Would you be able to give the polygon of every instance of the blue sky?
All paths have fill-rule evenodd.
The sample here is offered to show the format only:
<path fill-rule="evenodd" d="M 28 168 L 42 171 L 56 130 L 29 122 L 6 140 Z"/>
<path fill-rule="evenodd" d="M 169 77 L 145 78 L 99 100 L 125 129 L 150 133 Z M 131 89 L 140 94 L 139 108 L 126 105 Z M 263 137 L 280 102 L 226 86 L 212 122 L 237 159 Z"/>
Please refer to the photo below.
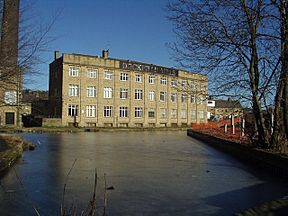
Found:
<path fill-rule="evenodd" d="M 54 50 L 58 50 L 62 53 L 78 53 L 92 55 L 101 55 L 102 49 L 109 49 L 111 57 L 115 58 L 135 60 L 164 66 L 173 67 L 176 63 L 171 60 L 168 47 L 164 44 L 175 41 L 175 35 L 173 34 L 172 25 L 166 17 L 168 13 L 164 10 L 168 0 L 35 0 L 36 4 L 34 6 L 35 14 L 39 14 L 36 18 L 45 22 L 49 21 L 57 11 L 62 10 L 61 14 L 49 35 L 58 38 L 49 45 L 49 50 L 43 56 L 45 63 L 37 66 L 43 75 L 33 78 L 34 82 L 26 85 L 27 88 L 48 90 L 48 85 L 49 63 L 53 61 Z"/>

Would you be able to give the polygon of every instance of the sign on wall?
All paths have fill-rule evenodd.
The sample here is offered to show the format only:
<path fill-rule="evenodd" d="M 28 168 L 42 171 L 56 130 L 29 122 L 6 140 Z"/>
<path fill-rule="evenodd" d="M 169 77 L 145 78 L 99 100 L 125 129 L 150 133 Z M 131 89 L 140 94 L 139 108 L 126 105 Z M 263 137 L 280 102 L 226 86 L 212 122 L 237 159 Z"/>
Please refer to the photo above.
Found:
<path fill-rule="evenodd" d="M 16 105 L 17 103 L 17 92 L 15 91 L 6 91 L 5 94 L 4 98 L 4 102 L 9 105 Z"/>
<path fill-rule="evenodd" d="M 130 61 L 126 61 L 120 60 L 120 67 L 121 69 L 130 70 L 140 71 L 156 73 L 167 75 L 176 76 L 178 76 L 178 70 L 177 70 L 173 68 L 168 68 L 154 65 L 150 64 L 152 65 L 147 64 Z"/>

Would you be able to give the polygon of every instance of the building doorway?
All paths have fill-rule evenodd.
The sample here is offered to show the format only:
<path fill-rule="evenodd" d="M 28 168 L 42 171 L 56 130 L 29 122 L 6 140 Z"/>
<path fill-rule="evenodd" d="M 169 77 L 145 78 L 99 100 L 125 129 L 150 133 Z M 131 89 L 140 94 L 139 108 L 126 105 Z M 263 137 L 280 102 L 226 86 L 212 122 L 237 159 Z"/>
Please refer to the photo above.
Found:
<path fill-rule="evenodd" d="M 5 124 L 8 125 L 14 125 L 15 123 L 15 113 L 13 112 L 6 112 L 5 115 Z"/>

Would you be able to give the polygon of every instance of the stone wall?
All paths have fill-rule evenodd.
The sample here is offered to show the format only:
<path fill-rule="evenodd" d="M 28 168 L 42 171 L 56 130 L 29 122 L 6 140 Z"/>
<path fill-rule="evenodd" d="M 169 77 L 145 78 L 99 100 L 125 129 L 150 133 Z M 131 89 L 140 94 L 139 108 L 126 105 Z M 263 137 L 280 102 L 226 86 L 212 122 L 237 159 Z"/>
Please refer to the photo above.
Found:
<path fill-rule="evenodd" d="M 199 140 L 203 141 L 204 143 L 216 148 L 233 156 L 248 164 L 260 169 L 270 172 L 277 176 L 288 177 L 288 157 L 284 157 L 277 154 L 275 154 L 256 149 L 246 146 L 229 141 L 228 141 L 215 137 L 188 129 L 187 131 L 187 135 Z"/>
<path fill-rule="evenodd" d="M 47 127 L 58 127 L 62 125 L 62 119 L 60 118 L 43 118 L 42 125 L 42 126 Z"/>

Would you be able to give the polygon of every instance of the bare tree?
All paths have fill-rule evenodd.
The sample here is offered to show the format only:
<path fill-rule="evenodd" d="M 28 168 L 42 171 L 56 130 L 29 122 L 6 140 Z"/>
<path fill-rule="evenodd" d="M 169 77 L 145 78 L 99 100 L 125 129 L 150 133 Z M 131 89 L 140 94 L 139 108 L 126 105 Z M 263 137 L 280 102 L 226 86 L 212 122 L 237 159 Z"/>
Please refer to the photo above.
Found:
<path fill-rule="evenodd" d="M 169 45 L 175 53 L 174 58 L 184 67 L 188 67 L 195 71 L 209 74 L 209 80 L 212 81 L 212 93 L 230 96 L 234 96 L 251 102 L 258 132 L 258 146 L 264 148 L 273 147 L 277 144 L 286 139 L 283 135 L 281 127 L 284 118 L 281 114 L 281 106 L 285 100 L 284 92 L 286 76 L 285 69 L 283 47 L 283 26 L 288 26 L 280 20 L 282 15 L 287 17 L 287 0 L 272 1 L 268 0 L 254 0 L 250 1 L 242 0 L 207 0 L 203 1 L 185 0 L 178 0 L 168 5 L 169 19 L 174 23 L 174 27 L 177 38 L 177 42 Z M 263 110 L 274 106 L 275 118 L 274 124 L 278 127 L 271 136 L 270 131 L 265 125 L 265 121 Z"/>
<path fill-rule="evenodd" d="M 51 35 L 51 30 L 60 14 L 60 11 L 52 15 L 50 21 L 43 22 L 38 20 L 37 16 L 33 12 L 32 8 L 34 7 L 35 1 L 33 0 L 20 0 L 19 18 L 18 45 L 17 61 L 16 65 L 19 70 L 13 69 L 15 73 L 11 73 L 11 69 L 7 70 L 8 65 L 7 60 L 13 58 L 15 54 L 6 55 L 2 60 L 1 65 L 1 73 L 0 82 L 6 83 L 6 84 L 15 82 L 15 75 L 16 71 L 19 71 L 20 80 L 21 79 L 28 75 L 31 76 L 40 74 L 37 68 L 37 64 L 43 63 L 42 54 L 47 51 L 49 44 L 56 38 Z M 0 22 L 2 25 L 3 4 L 4 0 L 0 0 Z M 6 85 L 1 85 L 2 89 Z"/>

